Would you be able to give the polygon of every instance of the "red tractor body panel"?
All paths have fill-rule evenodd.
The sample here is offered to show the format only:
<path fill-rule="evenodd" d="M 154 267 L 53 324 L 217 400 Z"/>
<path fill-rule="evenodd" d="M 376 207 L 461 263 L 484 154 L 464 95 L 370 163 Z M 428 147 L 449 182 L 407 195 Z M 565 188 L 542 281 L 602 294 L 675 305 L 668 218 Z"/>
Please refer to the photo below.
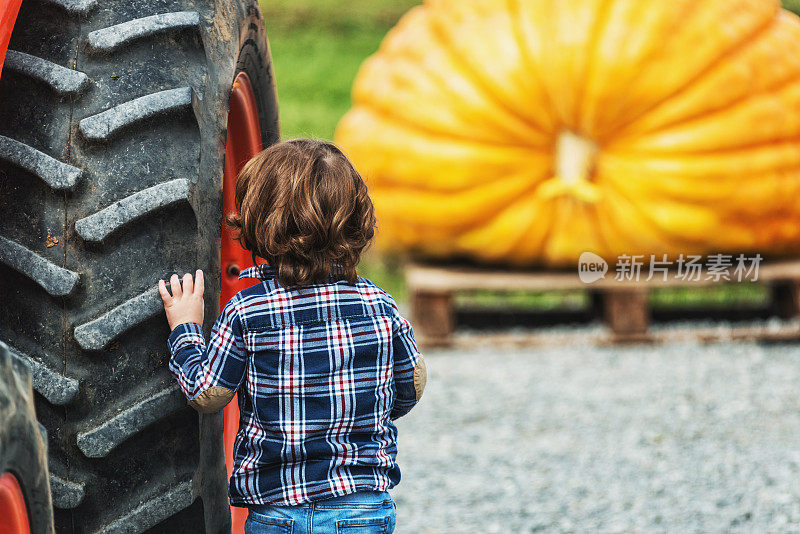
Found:
<path fill-rule="evenodd" d="M 0 74 L 2 73 L 2 69 L 6 53 L 11 35 L 18 13 L 22 0 L 0 0 Z"/>

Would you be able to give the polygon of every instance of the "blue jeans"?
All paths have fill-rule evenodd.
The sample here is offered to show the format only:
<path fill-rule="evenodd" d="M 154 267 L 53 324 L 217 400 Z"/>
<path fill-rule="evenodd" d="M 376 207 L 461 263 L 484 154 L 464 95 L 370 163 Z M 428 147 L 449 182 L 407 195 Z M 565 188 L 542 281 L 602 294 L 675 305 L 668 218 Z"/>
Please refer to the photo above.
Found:
<path fill-rule="evenodd" d="M 338 497 L 295 506 L 269 505 L 250 505 L 248 518 L 245 524 L 245 534 L 391 534 L 395 528 L 395 504 L 388 492 L 362 491 Z"/>

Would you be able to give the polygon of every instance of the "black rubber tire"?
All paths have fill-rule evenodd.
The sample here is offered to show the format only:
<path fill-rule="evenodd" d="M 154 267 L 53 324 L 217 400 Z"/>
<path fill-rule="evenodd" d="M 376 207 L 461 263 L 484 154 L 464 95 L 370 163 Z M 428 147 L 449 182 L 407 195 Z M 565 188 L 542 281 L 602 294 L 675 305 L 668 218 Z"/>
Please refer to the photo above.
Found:
<path fill-rule="evenodd" d="M 9 472 L 14 475 L 21 487 L 26 505 L 30 527 L 32 534 L 48 534 L 53 532 L 53 518 L 47 468 L 47 453 L 42 430 L 36 419 L 33 400 L 30 371 L 21 360 L 12 357 L 4 344 L 0 343 L 0 474 Z"/>
<path fill-rule="evenodd" d="M 229 93 L 236 71 L 246 69 L 257 95 L 265 147 L 278 139 L 277 107 L 268 44 L 256 0 L 25 0 L 15 27 L 0 84 L 0 277 L 0 338 L 32 365 L 37 415 L 49 433 L 50 471 L 57 533 L 230 532 L 221 414 L 200 416 L 187 405 L 166 367 L 168 330 L 155 288 L 156 280 L 201 267 L 207 274 L 207 328 L 219 312 L 221 191 Z"/>

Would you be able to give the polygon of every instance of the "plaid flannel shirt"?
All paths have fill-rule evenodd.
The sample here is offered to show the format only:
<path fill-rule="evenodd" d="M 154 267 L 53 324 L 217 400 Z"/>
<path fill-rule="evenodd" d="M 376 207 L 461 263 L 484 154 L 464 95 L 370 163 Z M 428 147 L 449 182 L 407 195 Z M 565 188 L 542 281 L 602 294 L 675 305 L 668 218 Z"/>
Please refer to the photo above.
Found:
<path fill-rule="evenodd" d="M 240 418 L 234 451 L 234 466 L 228 490 L 232 504 L 277 504 L 294 505 L 364 490 L 384 491 L 400 482 L 400 471 L 396 463 L 397 428 L 391 421 L 409 412 L 417 401 L 413 373 L 420 357 L 410 324 L 399 314 L 392 297 L 371 282 L 359 277 L 355 285 L 333 279 L 297 290 L 286 290 L 278 284 L 270 267 L 244 269 L 239 278 L 258 278 L 262 282 L 237 294 L 227 303 L 212 329 L 207 347 L 199 324 L 185 323 L 176 327 L 169 337 L 170 369 L 188 399 L 195 399 L 210 388 L 219 387 L 238 392 Z"/>

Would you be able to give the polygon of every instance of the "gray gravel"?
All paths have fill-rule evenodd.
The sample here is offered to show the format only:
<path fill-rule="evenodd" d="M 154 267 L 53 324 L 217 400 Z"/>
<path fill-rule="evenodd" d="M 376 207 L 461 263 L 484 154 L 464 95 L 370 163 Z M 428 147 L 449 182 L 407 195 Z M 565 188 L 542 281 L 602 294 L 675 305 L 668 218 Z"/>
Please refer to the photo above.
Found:
<path fill-rule="evenodd" d="M 398 423 L 402 483 L 392 491 L 398 506 L 397 533 L 649 532 L 800 532 L 800 347 L 792 345 L 722 344 L 711 345 L 679 344 L 648 347 L 600 348 L 585 346 L 516 351 L 433 352 L 425 355 L 429 370 L 428 387 L 420 405 Z"/>

